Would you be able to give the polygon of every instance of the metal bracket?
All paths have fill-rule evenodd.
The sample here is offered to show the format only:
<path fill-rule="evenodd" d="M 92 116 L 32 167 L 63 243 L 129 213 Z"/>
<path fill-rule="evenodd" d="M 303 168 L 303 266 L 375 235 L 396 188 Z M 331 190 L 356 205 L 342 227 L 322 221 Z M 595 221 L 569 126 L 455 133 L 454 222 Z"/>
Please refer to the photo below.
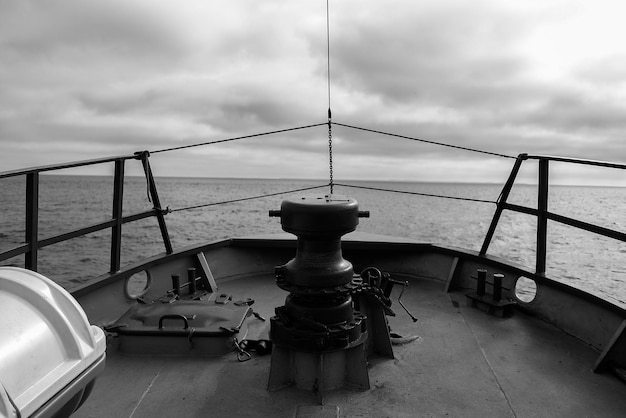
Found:
<path fill-rule="evenodd" d="M 611 340 L 602 353 L 596 362 L 593 368 L 593 372 L 596 373 L 602 372 L 608 369 L 617 368 L 626 368 L 626 320 L 623 320 L 621 324 L 616 331 Z"/>
<path fill-rule="evenodd" d="M 201 252 L 196 255 L 199 262 L 202 272 L 202 276 L 205 280 L 204 285 L 210 292 L 217 292 L 218 288 L 215 280 L 208 263 L 204 254 Z"/>

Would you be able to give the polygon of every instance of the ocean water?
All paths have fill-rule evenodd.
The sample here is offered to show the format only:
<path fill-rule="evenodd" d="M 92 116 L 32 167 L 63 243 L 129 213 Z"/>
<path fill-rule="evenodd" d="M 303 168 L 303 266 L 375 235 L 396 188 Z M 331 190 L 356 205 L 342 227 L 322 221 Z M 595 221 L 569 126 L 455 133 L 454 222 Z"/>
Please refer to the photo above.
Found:
<path fill-rule="evenodd" d="M 278 209 L 286 196 L 328 193 L 328 188 L 187 210 L 178 209 L 322 185 L 326 181 L 243 179 L 156 178 L 162 207 L 169 207 L 174 211 L 166 216 L 171 240 L 175 248 L 228 237 L 280 232 L 280 220 L 268 216 L 269 209 Z M 357 198 L 361 210 L 370 210 L 370 218 L 360 219 L 359 231 L 406 237 L 426 242 L 479 250 L 495 209 L 495 203 L 474 202 L 339 186 L 335 186 L 335 193 Z M 548 276 L 626 306 L 626 243 L 550 222 L 548 228 Z M 40 185 L 40 210 L 39 237 L 43 238 L 110 219 L 113 182 L 111 177 L 42 175 Z M 108 270 L 111 231 L 105 230 L 39 250 L 39 271 L 69 289 Z M 621 211 L 626 201 L 626 188 L 553 186 L 550 191 L 549 211 L 625 232 L 626 222 Z M 505 211 L 488 252 L 534 270 L 535 263 L 536 218 Z M 24 243 L 24 178 L 0 179 L 3 200 L 0 210 L 0 252 Z M 409 183 L 401 182 L 341 182 L 364 187 L 496 201 L 503 186 L 492 184 Z M 164 251 L 156 219 L 150 218 L 123 226 L 122 265 Z M 128 215 L 152 208 L 144 178 L 127 178 L 124 188 L 124 214 Z M 509 199 L 511 203 L 536 207 L 536 186 L 516 185 Z M 23 265 L 23 256 L 0 263 L 6 265 Z"/>

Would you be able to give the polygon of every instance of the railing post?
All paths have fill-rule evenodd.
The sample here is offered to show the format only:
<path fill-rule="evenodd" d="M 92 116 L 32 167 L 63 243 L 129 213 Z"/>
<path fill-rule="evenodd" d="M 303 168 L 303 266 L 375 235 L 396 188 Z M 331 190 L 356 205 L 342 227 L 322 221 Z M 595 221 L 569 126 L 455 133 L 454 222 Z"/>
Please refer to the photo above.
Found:
<path fill-rule="evenodd" d="M 112 217 L 114 224 L 111 228 L 112 232 L 111 237 L 111 245 L 110 272 L 113 273 L 119 271 L 121 264 L 121 244 L 123 217 L 123 197 L 124 175 L 124 159 L 115 160 L 115 172 L 113 198 Z"/>
<path fill-rule="evenodd" d="M 541 275 L 545 275 L 546 269 L 547 233 L 547 225 L 548 197 L 549 187 L 548 183 L 549 179 L 549 159 L 539 159 L 539 166 L 538 191 L 538 206 L 537 229 L 536 256 L 536 274 Z"/>
<path fill-rule="evenodd" d="M 496 229 L 500 218 L 503 211 L 511 190 L 523 161 L 527 159 L 527 154 L 520 154 L 517 158 L 509 176 L 498 199 L 496 210 L 494 214 L 489 228 L 484 240 L 480 251 L 480 255 L 485 255 L 487 251 Z"/>
<path fill-rule="evenodd" d="M 149 151 L 144 151 L 135 153 L 139 159 L 141 159 L 144 171 L 149 187 L 150 194 L 154 207 L 157 212 L 156 215 L 162 236 L 167 255 L 173 253 L 173 250 L 166 224 L 164 217 L 164 213 L 161 206 L 155 182 L 152 173 L 149 161 Z"/>
<path fill-rule="evenodd" d="M 31 172 L 26 175 L 26 202 L 25 225 L 25 240 L 28 245 L 28 250 L 25 254 L 24 264 L 26 269 L 37 271 L 38 249 L 38 216 L 39 194 L 39 172 Z"/>

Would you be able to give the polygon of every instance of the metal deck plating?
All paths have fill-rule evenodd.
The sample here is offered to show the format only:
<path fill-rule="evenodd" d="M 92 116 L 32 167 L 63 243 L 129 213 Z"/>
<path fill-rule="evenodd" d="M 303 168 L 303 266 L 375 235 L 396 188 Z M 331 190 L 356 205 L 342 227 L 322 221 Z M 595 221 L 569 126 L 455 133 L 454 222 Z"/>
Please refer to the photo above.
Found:
<path fill-rule="evenodd" d="M 118 350 L 116 339 L 111 340 L 108 350 L 107 367 L 90 399 L 74 416 L 78 417 L 112 416 L 144 417 L 165 416 L 198 416 L 349 417 L 388 416 L 393 417 L 438 416 L 524 417 L 621 416 L 626 408 L 626 387 L 611 374 L 593 374 L 591 370 L 598 353 L 575 338 L 535 317 L 519 312 L 509 319 L 491 316 L 465 305 L 463 292 L 445 293 L 445 285 L 440 280 L 404 275 L 410 284 L 403 298 L 421 320 L 415 324 L 404 312 L 389 320 L 392 330 L 403 335 L 417 334 L 420 338 L 410 343 L 394 346 L 395 360 L 376 358 L 369 365 L 371 389 L 367 391 L 338 390 L 322 394 L 324 407 L 319 406 L 319 399 L 311 392 L 290 388 L 275 392 L 267 391 L 266 386 L 270 365 L 270 356 L 254 356 L 251 361 L 240 363 L 234 353 L 215 359 L 184 357 L 142 357 L 123 354 Z M 220 291 L 236 294 L 246 293 L 257 300 L 255 307 L 264 317 L 271 315 L 273 307 L 283 302 L 285 293 L 277 291 L 271 274 L 252 275 L 245 274 L 222 283 Z M 262 332 L 265 323 L 251 321 L 251 332 Z"/>

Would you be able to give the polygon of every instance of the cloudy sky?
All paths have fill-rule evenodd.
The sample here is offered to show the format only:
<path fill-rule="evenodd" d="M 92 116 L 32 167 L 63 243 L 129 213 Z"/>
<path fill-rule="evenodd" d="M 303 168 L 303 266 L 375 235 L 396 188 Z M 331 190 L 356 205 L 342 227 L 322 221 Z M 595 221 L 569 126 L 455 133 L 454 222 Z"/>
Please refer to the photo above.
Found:
<path fill-rule="evenodd" d="M 165 148 L 326 122 L 327 102 L 326 0 L 239 0 L 219 1 L 193 0 L 22 1 L 0 0 L 0 171 Z M 626 24 L 626 3 L 620 0 L 538 0 L 526 1 L 482 0 L 330 0 L 331 108 L 336 122 L 515 156 L 522 152 L 626 162 Z M 513 160 L 440 148 L 392 137 L 333 127 L 335 178 L 369 178 L 426 181 L 502 181 Z M 153 154 L 156 175 L 241 177 L 277 177 L 326 178 L 327 172 L 328 131 L 323 127 L 181 151 Z M 601 176 L 621 185 L 624 175 L 555 166 L 557 181 L 593 182 Z"/>

